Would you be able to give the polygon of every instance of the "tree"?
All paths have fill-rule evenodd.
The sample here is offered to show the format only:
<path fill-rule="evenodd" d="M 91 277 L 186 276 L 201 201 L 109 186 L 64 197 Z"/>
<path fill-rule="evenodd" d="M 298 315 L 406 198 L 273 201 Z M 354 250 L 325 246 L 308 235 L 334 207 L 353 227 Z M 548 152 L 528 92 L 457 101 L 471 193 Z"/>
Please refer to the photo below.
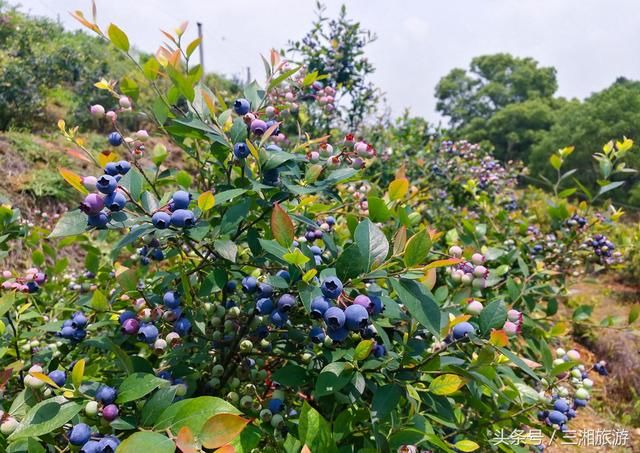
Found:
<path fill-rule="evenodd" d="M 548 130 L 540 132 L 537 142 L 533 145 L 529 163 L 533 174 L 544 174 L 548 176 L 549 171 L 547 163 L 549 156 L 559 148 L 566 146 L 574 146 L 575 150 L 568 159 L 568 165 L 578 169 L 577 175 L 580 181 L 590 189 L 596 188 L 597 171 L 591 158 L 592 154 L 599 151 L 602 143 L 606 143 L 613 137 L 625 136 L 636 141 L 640 138 L 640 82 L 619 78 L 609 87 L 592 95 L 583 102 L 575 100 L 566 103 L 554 113 L 554 124 Z M 632 153 L 628 158 L 629 166 L 636 167 L 640 162 L 640 158 Z M 626 199 L 624 191 L 619 191 L 618 200 Z M 634 183 L 638 181 L 638 177 L 634 175 L 629 182 Z"/>

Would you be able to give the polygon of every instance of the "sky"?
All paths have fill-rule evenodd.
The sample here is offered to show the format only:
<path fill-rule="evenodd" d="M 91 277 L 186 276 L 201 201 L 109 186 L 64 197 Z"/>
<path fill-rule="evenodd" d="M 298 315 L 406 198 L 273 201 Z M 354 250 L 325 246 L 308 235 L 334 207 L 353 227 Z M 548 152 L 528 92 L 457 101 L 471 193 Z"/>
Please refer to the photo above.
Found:
<path fill-rule="evenodd" d="M 440 78 L 456 67 L 466 68 L 474 56 L 506 51 L 516 56 L 536 58 L 542 66 L 554 66 L 557 70 L 560 96 L 584 98 L 608 86 L 619 76 L 640 80 L 640 28 L 636 25 L 640 12 L 639 0 L 324 0 L 329 17 L 337 15 L 341 4 L 345 3 L 350 16 L 377 34 L 377 40 L 368 47 L 367 54 L 377 70 L 371 79 L 384 91 L 393 115 L 399 115 L 405 107 L 431 121 L 440 120 L 435 110 L 434 88 Z M 259 54 L 267 55 L 270 48 L 285 49 L 289 39 L 301 39 L 309 29 L 315 16 L 315 0 L 96 0 L 99 26 L 105 28 L 111 21 L 124 30 L 133 44 L 146 51 L 155 51 L 163 39 L 159 29 L 172 30 L 185 20 L 191 22 L 187 34 L 193 37 L 197 35 L 196 22 L 203 22 L 205 70 L 246 78 L 247 65 L 259 81 L 264 77 Z M 59 19 L 69 29 L 81 28 L 68 12 L 82 9 L 90 18 L 91 0 L 20 0 L 23 11 Z"/>

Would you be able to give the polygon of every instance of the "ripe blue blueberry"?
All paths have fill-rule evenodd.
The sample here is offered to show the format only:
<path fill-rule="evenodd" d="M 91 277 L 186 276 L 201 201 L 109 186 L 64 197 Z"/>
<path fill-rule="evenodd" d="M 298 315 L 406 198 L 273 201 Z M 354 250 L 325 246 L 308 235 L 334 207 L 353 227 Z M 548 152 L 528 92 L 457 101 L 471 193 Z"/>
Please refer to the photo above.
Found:
<path fill-rule="evenodd" d="M 462 322 L 457 324 L 453 327 L 453 338 L 457 340 L 464 338 L 466 336 L 475 332 L 475 328 L 470 323 L 466 322 Z"/>
<path fill-rule="evenodd" d="M 94 227 L 98 229 L 104 229 L 107 225 L 109 221 L 109 215 L 105 212 L 101 212 L 94 215 L 89 215 L 87 220 L 89 226 Z"/>
<path fill-rule="evenodd" d="M 138 339 L 147 343 L 152 344 L 157 339 L 158 335 L 158 330 L 156 326 L 152 324 L 144 324 L 139 328 L 138 335 Z"/>
<path fill-rule="evenodd" d="M 262 182 L 267 185 L 275 186 L 276 185 L 280 182 L 279 175 L 279 170 L 276 166 L 276 168 L 270 169 L 262 172 Z"/>
<path fill-rule="evenodd" d="M 167 291 L 163 296 L 163 303 L 166 307 L 170 309 L 174 309 L 178 307 L 180 305 L 180 301 L 179 296 L 176 291 Z"/>
<path fill-rule="evenodd" d="M 73 335 L 71 339 L 74 341 L 80 341 L 86 337 L 86 331 L 83 329 L 75 329 Z"/>
<path fill-rule="evenodd" d="M 81 446 L 88 442 L 91 436 L 91 428 L 87 424 L 83 423 L 78 423 L 72 427 L 69 433 L 68 439 L 70 444 L 76 446 Z"/>
<path fill-rule="evenodd" d="M 172 213 L 171 218 L 171 225 L 177 227 L 192 227 L 195 223 L 195 217 L 192 211 L 184 209 L 177 209 Z"/>
<path fill-rule="evenodd" d="M 272 296 L 273 292 L 273 287 L 270 285 L 266 283 L 258 283 L 257 288 L 256 297 L 268 297 Z"/>
<path fill-rule="evenodd" d="M 105 197 L 104 202 L 105 206 L 110 210 L 116 212 L 122 210 L 126 206 L 127 200 L 123 192 L 117 190 L 109 194 Z"/>
<path fill-rule="evenodd" d="M 116 176 L 119 173 L 116 162 L 110 162 L 105 165 L 104 170 L 105 174 L 112 176 Z"/>
<path fill-rule="evenodd" d="M 96 392 L 96 400 L 104 405 L 111 404 L 116 399 L 117 393 L 115 389 L 111 387 L 105 385 L 101 385 Z"/>
<path fill-rule="evenodd" d="M 133 335 L 137 334 L 140 326 L 139 321 L 135 318 L 128 318 L 130 319 L 126 319 L 121 325 L 121 328 L 122 332 L 128 335 Z"/>
<path fill-rule="evenodd" d="M 370 298 L 373 304 L 373 309 L 371 313 L 374 316 L 379 314 L 383 312 L 384 310 L 384 305 L 381 298 L 377 296 L 371 296 Z"/>
<path fill-rule="evenodd" d="M 174 326 L 176 332 L 182 337 L 183 337 L 187 336 L 191 329 L 191 323 L 187 318 L 181 317 L 181 318 L 177 320 Z"/>
<path fill-rule="evenodd" d="M 288 311 L 295 305 L 296 301 L 295 297 L 290 294 L 284 294 L 279 298 L 278 303 L 278 309 L 284 311 Z"/>
<path fill-rule="evenodd" d="M 337 307 L 329 307 L 324 314 L 324 319 L 328 326 L 332 329 L 338 329 L 342 327 L 345 323 L 345 312 L 341 308 Z"/>
<path fill-rule="evenodd" d="M 54 370 L 54 371 L 49 372 L 48 377 L 60 387 L 64 386 L 66 382 L 66 374 L 64 371 L 60 370 Z"/>
<path fill-rule="evenodd" d="M 122 175 L 125 175 L 131 169 L 131 165 L 128 161 L 122 160 L 118 162 L 117 161 L 116 166 L 117 172 Z"/>
<path fill-rule="evenodd" d="M 239 98 L 234 102 L 233 107 L 236 114 L 241 115 L 246 115 L 250 110 L 250 104 L 248 100 L 243 98 Z"/>
<path fill-rule="evenodd" d="M 86 196 L 80 206 L 80 209 L 85 213 L 89 215 L 94 215 L 99 213 L 104 207 L 104 201 L 102 197 L 97 194 L 93 193 Z"/>
<path fill-rule="evenodd" d="M 554 410 L 550 411 L 548 417 L 549 421 L 553 424 L 561 425 L 567 421 L 567 417 L 562 413 L 558 411 Z"/>
<path fill-rule="evenodd" d="M 312 342 L 317 344 L 321 344 L 324 342 L 325 338 L 325 334 L 324 330 L 320 327 L 316 326 L 313 326 L 311 330 L 309 335 Z"/>
<path fill-rule="evenodd" d="M 156 261 L 160 261 L 164 259 L 164 254 L 161 248 L 155 248 L 151 253 L 151 258 Z"/>
<path fill-rule="evenodd" d="M 272 413 L 276 413 L 281 412 L 284 408 L 284 404 L 282 400 L 281 399 L 273 398 L 268 403 L 268 407 L 267 407 Z"/>
<path fill-rule="evenodd" d="M 322 253 L 322 249 L 318 246 L 313 246 L 309 248 L 313 255 L 321 255 Z M 315 237 L 315 234 L 314 235 Z"/>
<path fill-rule="evenodd" d="M 102 453 L 102 452 L 99 441 L 90 440 L 84 444 L 80 450 L 80 453 Z"/>
<path fill-rule="evenodd" d="M 245 143 L 239 142 L 234 145 L 234 149 L 233 152 L 237 159 L 243 159 L 249 156 L 250 152 L 249 148 Z"/>
<path fill-rule="evenodd" d="M 367 326 L 368 320 L 368 313 L 366 309 L 361 305 L 356 304 L 352 304 L 346 308 L 344 312 L 346 320 L 346 328 L 352 331 L 359 330 Z"/>
<path fill-rule="evenodd" d="M 152 218 L 152 222 L 155 227 L 159 229 L 164 229 L 168 228 L 171 222 L 171 216 L 167 213 L 162 211 L 158 211 L 153 214 Z"/>
<path fill-rule="evenodd" d="M 336 277 L 331 276 L 324 279 L 321 285 L 321 290 L 324 296 L 331 299 L 336 299 L 342 293 L 343 287 L 342 282 Z"/>
<path fill-rule="evenodd" d="M 565 399 L 559 398 L 561 399 L 557 399 L 554 403 L 554 410 L 558 411 L 562 413 L 567 413 L 570 408 L 569 404 Z"/>
<path fill-rule="evenodd" d="M 271 313 L 270 318 L 271 322 L 277 327 L 279 328 L 284 327 L 288 320 L 288 316 L 286 312 L 278 310 L 275 310 Z"/>
<path fill-rule="evenodd" d="M 256 291 L 257 289 L 258 282 L 257 281 L 254 277 L 249 276 L 242 278 L 241 285 L 242 287 L 244 292 L 248 293 L 252 293 Z"/>
<path fill-rule="evenodd" d="M 284 279 L 285 281 L 290 282 L 290 275 L 288 271 L 283 269 L 277 272 L 276 275 L 277 276 Z"/>
<path fill-rule="evenodd" d="M 386 353 L 386 347 L 381 344 L 377 344 L 373 347 L 372 352 L 375 358 L 380 358 L 387 354 Z"/>
<path fill-rule="evenodd" d="M 74 313 L 72 317 L 72 326 L 76 328 L 81 328 L 85 327 L 87 323 L 87 319 L 83 312 L 77 311 L 79 312 Z"/>
<path fill-rule="evenodd" d="M 574 398 L 573 402 L 575 408 L 586 407 L 588 403 L 587 400 Z"/>
<path fill-rule="evenodd" d="M 136 318 L 136 314 L 132 311 L 130 311 L 128 310 L 119 315 L 119 323 L 122 325 L 127 319 L 131 319 Z"/>
<path fill-rule="evenodd" d="M 360 305 L 366 309 L 368 313 L 372 313 L 374 309 L 374 304 L 373 302 L 368 296 L 360 294 L 354 299 L 354 304 L 359 305 Z"/>
<path fill-rule="evenodd" d="M 192 196 L 189 192 L 182 190 L 178 190 L 173 194 L 172 198 L 169 203 L 172 210 L 187 209 L 189 206 Z"/>
<path fill-rule="evenodd" d="M 340 342 L 344 341 L 347 337 L 349 332 L 346 328 L 342 327 L 335 329 L 329 328 L 327 332 L 328 336 L 334 341 L 336 342 Z"/>
<path fill-rule="evenodd" d="M 96 189 L 100 192 L 105 194 L 109 194 L 115 191 L 117 187 L 117 183 L 116 179 L 112 176 L 108 175 L 102 175 L 97 179 L 96 184 Z"/>
<path fill-rule="evenodd" d="M 108 135 L 108 141 L 111 146 L 118 146 L 122 144 L 123 140 L 123 139 L 120 133 L 116 132 L 113 132 Z"/>
<path fill-rule="evenodd" d="M 260 136 L 264 134 L 268 127 L 265 121 L 258 119 L 254 119 L 251 123 L 250 128 L 251 132 L 258 136 Z"/>
<path fill-rule="evenodd" d="M 328 216 L 326 219 L 326 223 L 330 225 L 331 226 L 335 225 L 335 218 L 332 216 Z"/>
<path fill-rule="evenodd" d="M 329 300 L 323 296 L 316 296 L 312 301 L 310 306 L 311 314 L 312 318 L 322 318 L 327 310 L 329 309 L 330 305 Z"/>
<path fill-rule="evenodd" d="M 114 436 L 109 435 L 104 437 L 99 441 L 98 446 L 98 451 L 101 453 L 115 453 L 120 443 L 120 440 Z"/>

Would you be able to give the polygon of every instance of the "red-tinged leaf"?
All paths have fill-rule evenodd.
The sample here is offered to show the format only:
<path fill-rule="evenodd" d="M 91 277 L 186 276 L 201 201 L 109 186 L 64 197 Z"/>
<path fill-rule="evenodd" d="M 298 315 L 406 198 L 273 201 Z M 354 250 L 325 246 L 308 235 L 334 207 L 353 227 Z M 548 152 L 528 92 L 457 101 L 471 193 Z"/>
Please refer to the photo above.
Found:
<path fill-rule="evenodd" d="M 430 263 L 423 268 L 424 271 L 431 269 L 450 266 L 461 263 L 464 260 L 457 258 L 452 258 L 448 259 L 438 260 Z"/>
<path fill-rule="evenodd" d="M 493 330 L 490 335 L 490 339 L 489 342 L 494 345 L 497 346 L 504 347 L 508 345 L 509 344 L 509 340 L 507 335 L 504 330 L 500 329 L 502 330 Z"/>
<path fill-rule="evenodd" d="M 531 368 L 534 369 L 542 366 L 540 363 L 536 362 L 533 361 L 523 357 L 521 357 L 521 360 L 527 365 Z"/>
<path fill-rule="evenodd" d="M 429 232 L 430 237 L 432 241 L 433 242 L 437 241 L 443 234 L 443 232 L 440 232 L 436 230 L 430 229 Z"/>
<path fill-rule="evenodd" d="M 105 167 L 107 163 L 114 162 L 118 160 L 118 156 L 116 153 L 109 150 L 104 150 L 99 153 L 97 157 L 97 160 L 101 167 Z"/>
<path fill-rule="evenodd" d="M 421 279 L 422 283 L 424 283 L 428 288 L 430 290 L 434 288 L 437 278 L 437 273 L 435 269 L 428 269 L 425 273 L 425 274 Z"/>
<path fill-rule="evenodd" d="M 92 161 L 83 153 L 76 150 L 70 149 L 68 149 L 66 153 L 72 157 L 76 158 L 85 162 L 91 163 Z"/>
<path fill-rule="evenodd" d="M 201 431 L 200 436 L 203 447 L 212 449 L 219 448 L 228 444 L 238 437 L 250 421 L 234 414 L 223 414 L 215 415 L 207 420 Z"/>
<path fill-rule="evenodd" d="M 288 214 L 279 204 L 275 204 L 271 216 L 271 228 L 274 239 L 281 245 L 285 247 L 288 247 L 293 243 L 295 228 L 292 220 Z"/>
<path fill-rule="evenodd" d="M 83 13 L 80 11 L 76 11 L 69 14 L 79 22 L 86 27 L 99 34 L 101 34 L 99 27 L 95 24 L 92 23 L 85 19 Z"/>
<path fill-rule="evenodd" d="M 184 426 L 179 430 L 176 440 L 175 438 L 176 445 L 182 453 L 198 453 L 198 445 L 194 436 L 191 430 L 188 426 Z"/>
<path fill-rule="evenodd" d="M 72 171 L 65 168 L 59 168 L 59 172 L 64 179 L 75 189 L 81 193 L 86 194 L 88 193 L 87 189 L 83 186 L 82 181 L 82 177 L 78 175 Z"/>
<path fill-rule="evenodd" d="M 0 391 L 2 391 L 5 387 L 10 378 L 11 378 L 13 369 L 9 368 L 4 370 L 0 371 Z"/>
<path fill-rule="evenodd" d="M 305 444 L 302 448 L 300 453 L 312 453 L 309 447 Z"/>
<path fill-rule="evenodd" d="M 236 453 L 236 451 L 233 445 L 229 444 L 226 445 L 221 447 L 215 450 L 215 453 Z"/>

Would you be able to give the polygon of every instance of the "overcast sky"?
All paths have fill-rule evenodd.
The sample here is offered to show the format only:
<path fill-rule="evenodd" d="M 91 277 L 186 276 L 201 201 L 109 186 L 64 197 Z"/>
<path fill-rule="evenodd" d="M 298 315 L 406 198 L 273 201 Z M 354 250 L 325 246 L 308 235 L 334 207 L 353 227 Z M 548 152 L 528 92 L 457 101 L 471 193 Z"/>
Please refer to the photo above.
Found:
<path fill-rule="evenodd" d="M 542 64 L 557 67 L 560 96 L 583 98 L 610 85 L 618 75 L 640 80 L 640 0 L 325 0 L 328 15 L 336 15 L 342 3 L 346 3 L 350 16 L 360 21 L 364 27 L 376 32 L 379 39 L 368 48 L 369 57 L 376 67 L 374 82 L 385 91 L 390 106 L 396 115 L 406 106 L 414 113 L 436 121 L 434 88 L 439 78 L 455 67 L 467 67 L 471 58 L 478 55 L 506 51 L 518 56 L 532 56 Z M 204 23 L 205 66 L 207 70 L 244 76 L 247 66 L 251 66 L 254 76 L 263 76 L 259 53 L 266 55 L 270 47 L 285 48 L 288 40 L 301 38 L 309 28 L 314 16 L 314 0 L 97 0 L 99 26 L 114 22 L 127 32 L 132 43 L 143 50 L 154 51 L 163 38 L 158 29 L 173 29 L 183 20 L 191 21 L 188 33 L 195 37 L 197 20 Z M 90 16 L 91 0 L 21 0 L 22 10 L 35 14 L 57 17 L 69 28 L 80 28 L 68 11 L 81 9 Z"/>

